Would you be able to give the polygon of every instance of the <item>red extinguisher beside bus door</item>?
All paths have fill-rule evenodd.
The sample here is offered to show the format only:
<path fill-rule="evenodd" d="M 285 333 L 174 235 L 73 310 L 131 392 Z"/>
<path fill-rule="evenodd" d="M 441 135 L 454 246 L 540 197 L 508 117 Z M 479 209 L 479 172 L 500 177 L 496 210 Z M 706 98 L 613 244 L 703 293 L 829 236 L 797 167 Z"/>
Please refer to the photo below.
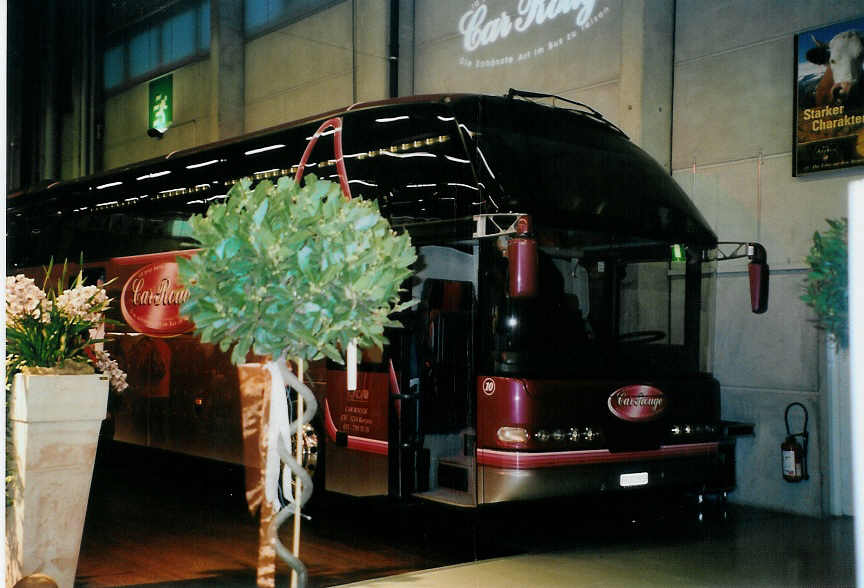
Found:
<path fill-rule="evenodd" d="M 788 482 L 798 482 L 809 479 L 807 467 L 808 434 L 807 430 L 808 412 L 801 403 L 795 402 L 788 405 L 785 411 L 785 421 L 787 436 L 785 440 L 781 445 L 781 461 L 783 478 Z M 795 406 L 800 407 L 804 415 L 804 423 L 802 432 L 791 435 L 789 424 L 789 410 Z M 796 437 L 801 437 L 802 443 L 797 442 Z"/>

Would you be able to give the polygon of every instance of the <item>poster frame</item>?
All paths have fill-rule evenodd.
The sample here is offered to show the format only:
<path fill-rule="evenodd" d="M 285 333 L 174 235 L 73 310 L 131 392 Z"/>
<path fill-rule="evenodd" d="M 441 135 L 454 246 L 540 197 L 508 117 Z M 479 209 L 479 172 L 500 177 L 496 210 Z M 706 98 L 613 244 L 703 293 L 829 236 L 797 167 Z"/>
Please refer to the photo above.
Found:
<path fill-rule="evenodd" d="M 864 166 L 864 72 L 853 87 L 852 103 L 841 100 L 825 100 L 825 74 L 830 68 L 826 65 L 820 65 L 812 62 L 809 57 L 824 58 L 825 54 L 817 49 L 817 41 L 827 47 L 835 36 L 846 31 L 856 31 L 864 43 L 864 15 L 857 18 L 802 31 L 794 36 L 793 123 L 792 175 L 797 177 L 811 173 Z"/>

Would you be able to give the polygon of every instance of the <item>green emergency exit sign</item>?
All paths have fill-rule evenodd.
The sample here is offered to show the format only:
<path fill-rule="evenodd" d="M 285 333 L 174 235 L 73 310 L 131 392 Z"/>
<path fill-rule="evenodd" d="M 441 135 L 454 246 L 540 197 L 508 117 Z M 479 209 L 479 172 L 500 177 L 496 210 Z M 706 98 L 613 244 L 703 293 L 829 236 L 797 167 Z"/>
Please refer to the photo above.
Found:
<path fill-rule="evenodd" d="M 173 79 L 172 75 L 166 75 L 149 83 L 149 128 L 154 129 L 164 133 L 173 121 Z"/>

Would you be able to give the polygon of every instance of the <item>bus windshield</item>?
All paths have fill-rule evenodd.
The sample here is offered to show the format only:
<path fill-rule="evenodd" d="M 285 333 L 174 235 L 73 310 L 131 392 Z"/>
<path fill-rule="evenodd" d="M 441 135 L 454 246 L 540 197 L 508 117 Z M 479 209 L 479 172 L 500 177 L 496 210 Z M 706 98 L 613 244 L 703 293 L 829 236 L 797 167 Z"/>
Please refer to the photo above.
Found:
<path fill-rule="evenodd" d="M 536 295 L 529 297 L 514 297 L 508 289 L 509 267 L 504 239 L 483 243 L 481 254 L 480 303 L 481 321 L 480 358 L 489 374 L 502 376 L 555 378 L 621 376 L 629 377 L 696 373 L 699 369 L 698 305 L 692 302 L 700 298 L 699 251 L 689 251 L 681 245 L 635 240 L 629 243 L 603 244 L 590 240 L 593 236 L 564 231 L 538 230 L 538 285 Z M 689 264 L 682 258 L 685 254 L 694 262 Z"/>

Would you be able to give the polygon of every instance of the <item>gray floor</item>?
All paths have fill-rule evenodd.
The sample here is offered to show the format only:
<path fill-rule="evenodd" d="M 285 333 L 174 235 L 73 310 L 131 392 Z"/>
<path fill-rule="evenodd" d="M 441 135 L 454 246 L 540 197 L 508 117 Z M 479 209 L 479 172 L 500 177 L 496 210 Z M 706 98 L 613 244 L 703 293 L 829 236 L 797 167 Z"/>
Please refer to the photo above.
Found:
<path fill-rule="evenodd" d="M 347 499 L 325 493 L 309 509 L 312 519 L 304 522 L 300 556 L 309 568 L 311 588 L 342 585 L 427 587 L 712 586 L 854 586 L 853 525 L 850 518 L 821 520 L 732 505 L 707 504 L 702 516 L 680 496 L 662 497 L 628 493 L 591 501 L 580 499 L 554 503 L 506 505 L 479 510 L 442 509 L 426 503 Z M 107 454 L 97 463 L 88 510 L 76 582 L 81 588 L 128 586 L 203 588 L 255 586 L 258 525 L 245 507 L 243 468 L 130 448 Z M 280 565 L 277 586 L 287 586 L 287 569 Z"/>
<path fill-rule="evenodd" d="M 597 544 L 582 541 L 580 546 L 564 550 L 492 559 L 350 584 L 350 586 L 472 587 L 518 587 L 695 586 L 728 587 L 854 586 L 853 524 L 850 518 L 820 520 L 732 506 L 727 521 L 708 522 L 695 537 L 692 532 L 673 532 L 660 537 L 632 535 L 630 540 L 605 540 Z"/>

